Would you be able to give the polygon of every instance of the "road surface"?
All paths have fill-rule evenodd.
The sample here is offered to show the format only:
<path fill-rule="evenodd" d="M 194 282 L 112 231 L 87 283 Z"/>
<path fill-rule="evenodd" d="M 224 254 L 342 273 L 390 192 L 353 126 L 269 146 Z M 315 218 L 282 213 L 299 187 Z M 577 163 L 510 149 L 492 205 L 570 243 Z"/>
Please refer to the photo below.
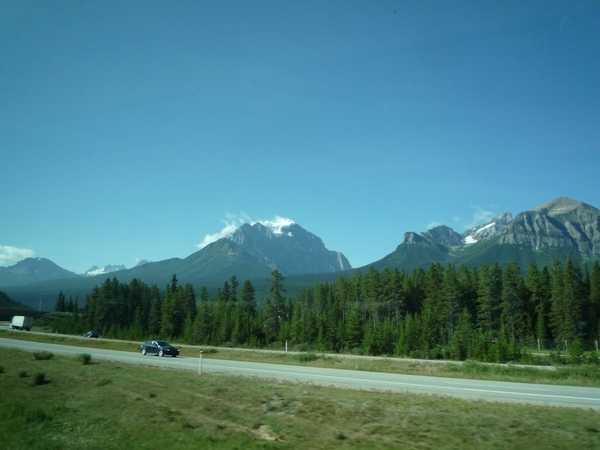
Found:
<path fill-rule="evenodd" d="M 82 353 L 90 353 L 95 360 L 108 360 L 123 363 L 165 367 L 200 372 L 213 374 L 218 373 L 249 376 L 347 388 L 396 392 L 425 393 L 460 397 L 469 399 L 584 408 L 600 409 L 600 388 L 517 383 L 383 373 L 272 364 L 224 360 L 193 357 L 168 357 L 144 356 L 139 353 L 24 341 L 0 338 L 0 347 L 15 348 L 31 352 L 46 350 L 58 355 L 76 355 Z"/>

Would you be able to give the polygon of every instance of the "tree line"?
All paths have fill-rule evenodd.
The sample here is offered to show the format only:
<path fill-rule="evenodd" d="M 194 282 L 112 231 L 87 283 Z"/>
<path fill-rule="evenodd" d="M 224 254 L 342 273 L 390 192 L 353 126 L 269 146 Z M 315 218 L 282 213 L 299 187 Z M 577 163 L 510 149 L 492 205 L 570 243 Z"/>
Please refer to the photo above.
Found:
<path fill-rule="evenodd" d="M 539 268 L 532 262 L 525 272 L 514 262 L 503 268 L 496 264 L 473 267 L 432 264 L 427 269 L 417 268 L 410 274 L 398 269 L 370 270 L 329 283 L 319 283 L 292 296 L 287 295 L 284 276 L 276 269 L 271 274 L 263 307 L 258 309 L 253 284 L 247 279 L 241 286 L 234 275 L 210 296 L 203 286 L 197 295 L 192 284 L 180 285 L 175 274 L 163 291 L 135 279 L 127 284 L 110 278 L 88 295 L 83 310 L 60 316 L 52 323 L 55 331 L 77 333 L 90 329 L 98 331 L 106 337 L 141 340 L 153 337 L 160 337 L 190 344 L 263 348 L 282 346 L 285 341 L 294 349 L 377 355 L 394 355 L 426 358 L 469 359 L 498 362 L 522 359 L 524 346 L 532 346 L 539 342 L 569 343 L 576 347 L 600 337 L 600 266 L 597 261 L 590 270 L 587 264 L 582 267 L 569 257 L 564 264 L 555 258 L 550 266 Z M 70 303 L 74 310 L 77 302 L 65 302 L 60 293 L 56 310 L 67 310 Z"/>

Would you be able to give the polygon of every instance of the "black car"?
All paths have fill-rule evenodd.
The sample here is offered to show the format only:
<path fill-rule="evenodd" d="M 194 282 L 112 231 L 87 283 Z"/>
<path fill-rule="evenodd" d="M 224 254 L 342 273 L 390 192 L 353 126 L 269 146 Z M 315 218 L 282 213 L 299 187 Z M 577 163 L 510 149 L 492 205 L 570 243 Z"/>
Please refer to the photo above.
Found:
<path fill-rule="evenodd" d="M 163 340 L 151 340 L 144 342 L 141 346 L 141 351 L 142 355 L 157 355 L 161 357 L 163 356 L 170 355 L 173 357 L 179 356 L 179 351 L 177 347 L 172 346 L 167 342 Z"/>
<path fill-rule="evenodd" d="M 88 338 L 97 338 L 99 337 L 99 333 L 92 331 L 87 331 L 83 336 L 83 337 Z"/>

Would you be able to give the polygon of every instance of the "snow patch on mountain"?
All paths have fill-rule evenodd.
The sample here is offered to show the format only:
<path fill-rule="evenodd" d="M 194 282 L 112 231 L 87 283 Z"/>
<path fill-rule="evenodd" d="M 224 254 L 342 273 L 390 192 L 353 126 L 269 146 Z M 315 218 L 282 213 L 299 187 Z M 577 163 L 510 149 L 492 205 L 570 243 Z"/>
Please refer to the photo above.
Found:
<path fill-rule="evenodd" d="M 108 265 L 100 269 L 98 266 L 94 266 L 86 271 L 83 275 L 86 276 L 95 276 L 102 275 L 126 269 L 125 265 Z"/>
<path fill-rule="evenodd" d="M 496 222 L 492 222 L 490 223 L 485 225 L 480 228 L 471 230 L 472 234 L 466 236 L 465 239 L 465 245 L 473 244 L 474 243 L 478 242 L 478 236 L 487 229 L 494 227 L 495 223 Z"/>
<path fill-rule="evenodd" d="M 273 234 L 278 235 L 286 235 L 291 237 L 292 233 L 283 229 L 286 228 L 296 223 L 292 219 L 280 217 L 281 216 L 276 216 L 274 220 L 270 221 L 260 221 L 261 224 L 270 230 Z"/>
<path fill-rule="evenodd" d="M 499 232 L 503 227 L 513 220 L 511 213 L 507 212 L 494 217 L 489 222 L 482 225 L 471 228 L 463 233 L 464 241 L 465 245 L 473 244 L 479 241 L 487 239 Z"/>

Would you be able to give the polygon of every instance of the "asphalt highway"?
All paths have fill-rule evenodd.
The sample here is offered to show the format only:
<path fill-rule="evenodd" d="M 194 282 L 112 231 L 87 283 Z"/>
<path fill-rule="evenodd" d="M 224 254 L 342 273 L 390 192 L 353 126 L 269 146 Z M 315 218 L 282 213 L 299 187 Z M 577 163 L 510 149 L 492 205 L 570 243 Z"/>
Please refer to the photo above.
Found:
<path fill-rule="evenodd" d="M 76 355 L 82 353 L 91 354 L 93 359 L 194 371 L 201 373 L 251 376 L 263 379 L 273 379 L 307 383 L 336 387 L 394 392 L 405 392 L 454 396 L 475 400 L 537 404 L 568 407 L 600 409 L 600 388 L 517 383 L 422 376 L 383 373 L 272 364 L 224 360 L 202 357 L 170 357 L 144 356 L 140 353 L 128 352 L 24 341 L 0 338 L 0 347 L 15 348 L 30 352 L 46 350 L 58 355 Z"/>

